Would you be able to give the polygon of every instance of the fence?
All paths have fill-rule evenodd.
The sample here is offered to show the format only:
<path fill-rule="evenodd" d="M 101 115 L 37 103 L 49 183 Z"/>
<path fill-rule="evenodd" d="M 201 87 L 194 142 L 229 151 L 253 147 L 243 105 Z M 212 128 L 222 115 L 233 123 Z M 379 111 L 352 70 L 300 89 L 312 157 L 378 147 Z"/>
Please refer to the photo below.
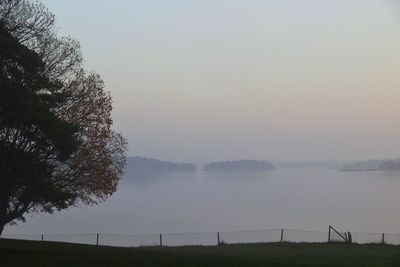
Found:
<path fill-rule="evenodd" d="M 147 234 L 136 235 L 122 234 L 107 234 L 103 233 L 83 234 L 39 234 L 35 235 L 15 234 L 4 234 L 0 238 L 8 239 L 12 239 L 42 241 L 49 241 L 110 246 L 130 247 L 151 246 L 196 246 L 198 245 L 207 246 L 229 244 L 252 243 L 290 242 L 297 243 L 303 242 L 310 243 L 343 242 L 349 242 L 349 232 L 339 232 L 329 225 L 328 231 L 309 231 L 289 229 L 276 229 L 224 232 L 192 233 Z M 370 243 L 400 245 L 400 234 L 382 233 L 373 233 L 351 232 L 350 242 L 354 243 L 365 244 Z"/>

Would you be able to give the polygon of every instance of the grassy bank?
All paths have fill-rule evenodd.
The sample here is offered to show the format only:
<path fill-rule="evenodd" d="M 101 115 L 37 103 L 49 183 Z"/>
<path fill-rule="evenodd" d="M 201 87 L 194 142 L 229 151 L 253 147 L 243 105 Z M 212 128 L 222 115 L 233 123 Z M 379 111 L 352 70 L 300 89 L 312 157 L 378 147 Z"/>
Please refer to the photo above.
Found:
<path fill-rule="evenodd" d="M 368 245 L 324 244 L 263 244 L 229 245 L 217 247 L 195 247 L 161 248 L 152 247 L 144 248 L 125 248 L 103 247 L 46 242 L 4 240 L 0 239 L 0 267 L 39 266 L 44 267 L 51 266 L 64 267 L 127 266 L 131 267 L 138 266 L 142 267 L 169 266 L 179 267 L 216 266 L 220 267 L 227 266 L 272 266 L 276 267 L 295 266 L 336 266 L 364 266 L 373 267 L 400 266 L 400 247 L 394 246 Z"/>

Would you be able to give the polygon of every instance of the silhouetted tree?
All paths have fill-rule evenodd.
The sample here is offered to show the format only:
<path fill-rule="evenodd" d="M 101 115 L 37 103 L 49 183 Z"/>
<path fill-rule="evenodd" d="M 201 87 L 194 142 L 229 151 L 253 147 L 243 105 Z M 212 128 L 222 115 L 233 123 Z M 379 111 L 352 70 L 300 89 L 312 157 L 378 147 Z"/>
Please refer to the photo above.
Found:
<path fill-rule="evenodd" d="M 78 42 L 70 38 L 59 38 L 54 29 L 54 17 L 42 4 L 25 0 L 0 0 L 0 234 L 6 224 L 24 219 L 24 214 L 32 212 L 53 212 L 81 202 L 91 204 L 104 200 L 115 191 L 126 161 L 125 155 L 127 142 L 124 137 L 111 129 L 112 121 L 111 117 L 112 101 L 99 75 L 85 72 L 81 66 L 82 58 Z"/>

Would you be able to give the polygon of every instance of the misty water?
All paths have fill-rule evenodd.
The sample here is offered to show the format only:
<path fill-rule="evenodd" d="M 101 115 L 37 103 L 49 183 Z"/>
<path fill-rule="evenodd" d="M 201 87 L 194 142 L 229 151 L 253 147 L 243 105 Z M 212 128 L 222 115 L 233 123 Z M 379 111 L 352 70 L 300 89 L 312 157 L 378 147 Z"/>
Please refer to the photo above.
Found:
<path fill-rule="evenodd" d="M 27 216 L 26 222 L 6 227 L 5 234 L 23 233 L 28 234 L 97 233 L 144 234 L 227 231 L 282 228 L 326 231 L 330 224 L 342 230 L 365 232 L 385 232 L 400 233 L 400 172 L 377 171 L 363 172 L 342 172 L 331 169 L 310 169 L 278 169 L 268 172 L 243 173 L 221 172 L 214 173 L 202 171 L 164 174 L 160 173 L 142 173 L 136 176 L 129 172 L 121 181 L 117 192 L 107 201 L 97 206 L 85 206 L 70 209 L 52 214 Z"/>

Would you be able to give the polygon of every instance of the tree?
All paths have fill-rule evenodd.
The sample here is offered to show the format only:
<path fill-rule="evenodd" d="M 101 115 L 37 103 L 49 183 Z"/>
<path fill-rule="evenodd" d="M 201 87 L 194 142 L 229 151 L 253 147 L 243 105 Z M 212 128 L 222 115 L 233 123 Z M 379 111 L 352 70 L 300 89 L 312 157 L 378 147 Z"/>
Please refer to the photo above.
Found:
<path fill-rule="evenodd" d="M 54 29 L 54 17 L 42 4 L 25 0 L 1 0 L 0 5 L 0 235 L 5 225 L 24 219 L 25 214 L 33 212 L 51 212 L 81 203 L 95 204 L 106 199 L 115 191 L 126 161 L 126 140 L 122 135 L 113 131 L 111 118 L 112 100 L 99 75 L 85 72 L 82 66 L 82 59 L 78 42 L 70 38 L 59 38 Z"/>

